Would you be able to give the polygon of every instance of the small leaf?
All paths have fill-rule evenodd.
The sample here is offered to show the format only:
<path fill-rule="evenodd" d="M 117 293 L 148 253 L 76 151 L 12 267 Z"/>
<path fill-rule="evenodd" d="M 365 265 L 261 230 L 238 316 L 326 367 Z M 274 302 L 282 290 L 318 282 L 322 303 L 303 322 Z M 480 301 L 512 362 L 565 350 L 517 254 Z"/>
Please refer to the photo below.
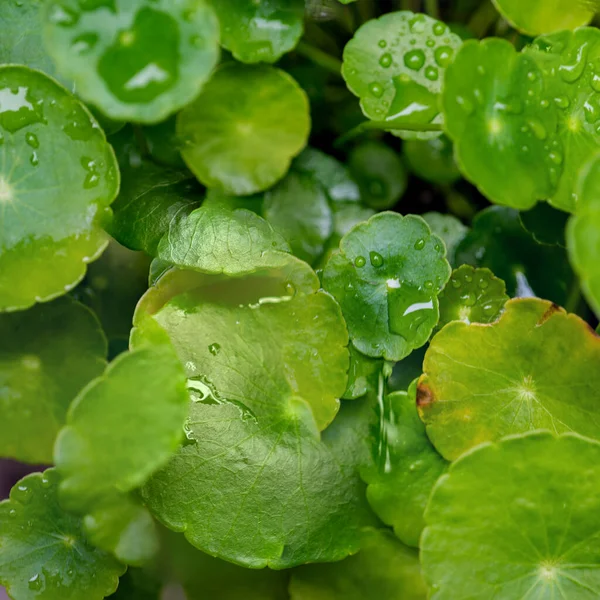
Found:
<path fill-rule="evenodd" d="M 366 528 L 362 535 L 361 550 L 355 555 L 337 563 L 324 565 L 307 565 L 293 571 L 290 587 L 290 600 L 363 600 L 370 597 L 388 600 L 425 600 L 427 596 L 427 588 L 422 576 L 417 552 L 403 545 L 388 531 L 381 529 Z"/>
<path fill-rule="evenodd" d="M 530 55 L 517 53 L 512 45 L 505 40 L 490 38 L 481 42 L 473 40 L 465 42 L 447 71 L 442 98 L 447 133 L 454 143 L 456 160 L 462 173 L 492 202 L 522 209 L 532 208 L 538 200 L 552 197 L 558 186 L 562 170 L 560 158 L 564 152 L 558 130 L 558 109 L 552 101 L 550 87 L 546 82 L 541 70 Z"/>
<path fill-rule="evenodd" d="M 188 396 L 183 369 L 170 346 L 143 348 L 122 355 L 112 362 L 103 376 L 98 378 L 79 395 L 70 407 L 66 425 L 60 433 L 55 446 L 54 456 L 58 471 L 64 480 L 60 483 L 61 499 L 68 508 L 83 510 L 93 507 L 103 496 L 112 494 L 116 491 L 127 492 L 141 485 L 156 469 L 164 464 L 179 445 L 188 408 Z"/>
<path fill-rule="evenodd" d="M 461 267 L 453 271 L 450 280 L 439 295 L 440 317 L 438 328 L 440 329 L 448 323 L 458 320 L 467 323 L 491 323 L 498 318 L 508 298 L 505 283 L 486 268 L 476 269 L 468 265 L 462 265 Z"/>
<path fill-rule="evenodd" d="M 432 232 L 443 240 L 446 247 L 448 260 L 452 266 L 455 264 L 455 255 L 456 249 L 469 230 L 460 220 L 452 215 L 433 212 L 429 212 L 421 215 L 428 224 Z"/>
<path fill-rule="evenodd" d="M 333 227 L 333 215 L 324 189 L 318 181 L 308 174 L 291 171 L 283 181 L 273 188 L 265 193 L 263 208 L 263 216 L 289 244 L 294 254 L 309 263 L 313 263 L 323 252 L 327 241 L 332 233 Z"/>
<path fill-rule="evenodd" d="M 373 442 L 373 452 L 377 460 L 377 466 L 363 472 L 363 478 L 368 485 L 367 496 L 369 503 L 374 511 L 384 523 L 393 526 L 395 535 L 409 546 L 418 547 L 421 533 L 425 525 L 424 520 L 425 508 L 434 485 L 438 479 L 447 469 L 448 464 L 433 447 L 426 434 L 425 427 L 419 417 L 416 407 L 416 382 L 412 383 L 408 392 L 395 392 L 384 397 L 378 407 L 379 424 Z"/>
<path fill-rule="evenodd" d="M 460 179 L 461 174 L 454 159 L 453 146 L 447 136 L 443 135 L 426 141 L 416 140 L 406 140 L 402 147 L 403 155 L 411 171 L 421 179 L 428 182 L 440 185 L 449 185 Z"/>
<path fill-rule="evenodd" d="M 84 276 L 87 263 L 98 257 L 108 242 L 99 225 L 110 213 L 109 206 L 116 196 L 119 186 L 119 174 L 114 154 L 95 120 L 81 103 L 53 80 L 39 72 L 21 66 L 0 66 L 0 138 L 3 142 L 3 158 L 0 172 L 0 311 L 27 308 L 35 303 L 52 299 L 73 288 Z"/>
<path fill-rule="evenodd" d="M 222 38 L 221 43 L 223 47 L 230 51 L 237 60 L 246 63 L 268 62 L 273 63 L 295 47 L 303 33 L 304 11 L 304 0 L 263 0 L 259 2 L 252 0 L 210 0 L 221 23 Z"/>
<path fill-rule="evenodd" d="M 600 358 L 600 339 L 584 321 L 549 302 L 538 299 L 509 300 L 499 321 L 491 324 L 467 324 L 457 321 L 448 324 L 432 340 L 424 360 L 424 374 L 419 381 L 417 401 L 420 415 L 427 427 L 427 434 L 438 451 L 447 459 L 453 460 L 477 444 L 498 439 L 507 435 L 543 428 L 558 432 L 572 431 L 600 439 L 600 417 L 595 366 Z M 578 392 L 570 395 L 564 391 L 575 388 Z"/>
<path fill-rule="evenodd" d="M 407 139 L 414 138 L 425 139 L 436 137 L 439 133 L 411 133 L 399 131 L 403 123 L 441 123 L 439 96 L 447 67 L 452 61 L 462 41 L 444 24 L 423 14 L 401 11 L 387 14 L 377 19 L 370 20 L 360 27 L 353 38 L 345 47 L 342 73 L 350 90 L 360 98 L 362 111 L 369 119 L 388 122 L 393 133 Z"/>
<path fill-rule="evenodd" d="M 177 0 L 158 0 L 149 4 L 144 0 L 105 0 L 83 3 L 78 0 L 49 0 L 44 7 L 44 35 L 47 49 L 62 75 L 74 81 L 78 94 L 112 119 L 146 123 L 155 123 L 163 120 L 186 105 L 196 97 L 211 74 L 219 58 L 219 24 L 213 11 L 204 1 Z"/>
<path fill-rule="evenodd" d="M 358 182 L 361 192 L 361 198 L 366 205 L 377 210 L 381 210 L 393 207 L 401 198 L 406 190 L 408 183 L 408 175 L 400 156 L 387 145 L 379 142 L 369 141 L 354 148 L 349 158 L 349 169 L 354 179 Z"/>
<path fill-rule="evenodd" d="M 456 264 L 466 263 L 478 267 L 486 267 L 506 283 L 507 291 L 510 296 L 524 297 L 535 296 L 546 298 L 562 306 L 566 301 L 575 277 L 568 263 L 566 251 L 558 246 L 540 245 L 521 225 L 518 211 L 504 207 L 491 207 L 480 212 L 474 220 L 472 228 L 466 235 L 456 250 Z"/>
<path fill-rule="evenodd" d="M 109 554 L 90 545 L 82 531 L 81 520 L 63 511 L 58 502 L 58 476 L 54 468 L 45 472 L 29 475 L 17 483 L 12 489 L 9 500 L 0 503 L 0 583 L 6 587 L 9 594 L 17 600 L 81 600 L 100 600 L 116 590 L 119 576 L 124 573 L 125 567 Z"/>
<path fill-rule="evenodd" d="M 600 594 L 600 554 L 598 548 L 598 529 L 596 516 L 600 510 L 600 496 L 596 483 L 600 474 L 600 444 L 572 433 L 555 437 L 548 432 L 536 432 L 503 439 L 494 444 L 485 444 L 466 454 L 450 466 L 449 473 L 441 478 L 435 488 L 426 513 L 427 526 L 421 539 L 421 560 L 425 576 L 432 589 L 431 600 L 463 600 L 474 598 L 561 598 L 591 600 Z"/>
<path fill-rule="evenodd" d="M 182 157 L 199 180 L 208 187 L 216 187 L 235 195 L 248 195 L 267 189 L 284 176 L 290 165 L 291 159 L 301 151 L 306 144 L 310 127 L 308 100 L 305 93 L 286 72 L 262 65 L 253 67 L 230 63 L 223 66 L 216 72 L 199 97 L 182 111 L 178 117 L 177 132 L 184 142 Z"/>
<path fill-rule="evenodd" d="M 332 255 L 323 272 L 323 286 L 339 301 L 347 323 L 351 340 L 359 351 L 371 357 L 381 357 L 391 361 L 399 361 L 426 342 L 439 317 L 437 295 L 449 278 L 450 268 L 445 258 L 445 249 L 441 240 L 432 234 L 422 218 L 411 215 L 404 217 L 396 213 L 387 212 L 378 214 L 351 230 L 340 242 L 340 251 Z"/>
<path fill-rule="evenodd" d="M 549 2 L 542 0 L 530 0 L 526 6 L 519 0 L 493 0 L 495 6 L 500 13 L 513 27 L 530 36 L 576 28 L 589 23 L 598 9 L 597 0 L 556 0 Z"/>
<path fill-rule="evenodd" d="M 105 367 L 107 350 L 106 341 L 97 319 L 87 308 L 65 296 L 51 303 L 36 306 L 28 310 L 0 315 L 0 337 L 2 348 L 0 352 L 0 404 L 3 408 L 0 423 L 0 456 L 33 463 L 52 463 L 52 450 L 56 436 L 64 423 L 70 402 L 89 381 L 101 374 Z"/>

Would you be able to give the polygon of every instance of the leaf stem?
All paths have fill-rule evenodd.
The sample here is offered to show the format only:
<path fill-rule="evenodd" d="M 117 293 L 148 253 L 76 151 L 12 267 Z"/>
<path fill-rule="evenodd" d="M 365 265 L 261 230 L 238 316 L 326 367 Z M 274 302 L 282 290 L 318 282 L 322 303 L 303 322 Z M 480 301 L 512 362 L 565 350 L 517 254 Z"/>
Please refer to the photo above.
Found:
<path fill-rule="evenodd" d="M 440 12 L 439 7 L 438 0 L 425 0 L 425 10 L 428 15 L 435 19 L 440 20 Z"/>
<path fill-rule="evenodd" d="M 487 0 L 486 2 L 482 3 L 478 9 L 473 14 L 467 24 L 468 29 L 478 38 L 483 38 L 493 24 L 498 19 L 498 14 L 491 0 Z"/>
<path fill-rule="evenodd" d="M 401 124 L 393 123 L 386 121 L 365 121 L 352 129 L 341 136 L 334 142 L 334 146 L 339 148 L 349 141 L 365 132 L 374 130 L 379 131 L 403 131 L 426 132 L 435 132 L 442 131 L 442 125 L 431 123 L 425 124 L 409 123 Z"/>
<path fill-rule="evenodd" d="M 577 314 L 581 301 L 581 290 L 580 283 L 577 277 L 570 290 L 569 289 L 569 294 L 565 302 L 565 310 L 569 313 L 573 313 Z"/>
<path fill-rule="evenodd" d="M 296 46 L 296 51 L 301 55 L 310 60 L 317 65 L 340 77 L 341 76 L 342 61 L 320 49 L 306 42 L 302 41 Z"/>

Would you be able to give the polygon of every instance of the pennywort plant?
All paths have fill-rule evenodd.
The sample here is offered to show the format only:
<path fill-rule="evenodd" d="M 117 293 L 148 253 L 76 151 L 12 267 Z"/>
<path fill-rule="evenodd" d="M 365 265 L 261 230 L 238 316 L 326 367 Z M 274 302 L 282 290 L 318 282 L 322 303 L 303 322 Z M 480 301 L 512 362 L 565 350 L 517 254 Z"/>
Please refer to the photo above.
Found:
<path fill-rule="evenodd" d="M 0 505 L 0 582 L 12 600 L 200 599 L 231 600 L 463 600 L 596 599 L 600 594 L 600 339 L 594 330 L 600 313 L 600 37 L 594 0 L 398 0 L 3 0 L 0 14 L 0 456 L 32 466 Z"/>

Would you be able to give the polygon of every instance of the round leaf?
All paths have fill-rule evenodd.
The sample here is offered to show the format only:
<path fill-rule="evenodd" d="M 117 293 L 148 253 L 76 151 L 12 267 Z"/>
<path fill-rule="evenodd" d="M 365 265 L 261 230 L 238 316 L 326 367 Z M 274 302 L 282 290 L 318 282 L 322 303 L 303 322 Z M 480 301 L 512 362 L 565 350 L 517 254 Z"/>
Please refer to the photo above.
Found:
<path fill-rule="evenodd" d="M 446 25 L 425 15 L 404 11 L 388 13 L 378 19 L 370 20 L 359 28 L 354 37 L 345 47 L 342 73 L 350 90 L 360 98 L 363 113 L 372 120 L 388 122 L 394 133 L 406 137 L 415 137 L 415 133 L 399 132 L 403 123 L 442 123 L 439 105 L 439 97 L 446 69 L 461 44 L 460 38 L 452 33 Z M 416 134 L 422 139 L 438 135 L 438 133 Z"/>
<path fill-rule="evenodd" d="M 588 163 L 582 172 L 579 184 L 578 197 L 579 197 L 577 214 L 570 219 L 567 230 L 567 245 L 571 262 L 580 279 L 581 287 L 586 298 L 596 315 L 600 315 L 600 271 L 597 260 L 598 236 L 600 229 L 600 154 Z"/>
<path fill-rule="evenodd" d="M 100 600 L 114 592 L 118 584 L 118 579 L 125 571 L 125 567 L 108 554 L 91 546 L 83 533 L 80 519 L 64 512 L 58 503 L 58 474 L 52 469 L 42 474 L 38 473 L 27 476 L 13 487 L 9 500 L 0 503 L 0 583 L 5 586 L 13 598 L 20 600 L 81 600 Z"/>
<path fill-rule="evenodd" d="M 445 458 L 452 460 L 479 443 L 496 440 L 506 435 L 542 428 L 550 429 L 558 433 L 572 431 L 600 439 L 600 410 L 598 402 L 599 373 L 595 366 L 600 359 L 600 339 L 584 321 L 549 302 L 537 299 L 508 300 L 503 314 L 497 322 L 490 324 L 467 324 L 457 321 L 450 323 L 433 338 L 426 354 L 423 368 L 424 374 L 419 381 L 417 403 L 429 437 L 437 449 Z"/>
<path fill-rule="evenodd" d="M 304 0 L 263 0 L 259 2 L 252 0 L 210 0 L 221 23 L 222 38 L 221 43 L 223 47 L 230 51 L 237 60 L 246 63 L 266 62 L 271 63 L 276 62 L 281 56 L 295 47 L 303 33 L 304 11 Z"/>
<path fill-rule="evenodd" d="M 308 100 L 305 93 L 287 73 L 273 67 L 261 66 L 252 67 L 229 63 L 220 68 L 205 87 L 201 95 L 178 116 L 177 133 L 184 141 L 183 158 L 196 177 L 207 187 L 217 187 L 235 195 L 249 195 L 268 188 L 281 179 L 288 169 L 292 158 L 304 148 L 308 138 L 310 123 Z"/>
<path fill-rule="evenodd" d="M 415 404 L 416 394 L 416 387 L 413 382 L 408 392 L 396 392 L 384 397 L 378 407 L 379 425 L 373 440 L 373 451 L 378 463 L 376 467 L 364 472 L 363 479 L 368 483 L 367 498 L 374 511 L 384 523 L 393 526 L 395 535 L 407 545 L 418 547 L 421 533 L 424 527 L 424 511 L 432 489 L 436 481 L 447 470 L 447 463 L 433 447 L 426 434 L 425 428 L 418 415 Z"/>
<path fill-rule="evenodd" d="M 406 190 L 408 182 L 408 177 L 405 167 L 398 154 L 387 145 L 379 142 L 369 141 L 360 145 L 353 150 L 349 158 L 349 166 L 351 174 L 358 183 L 361 191 L 361 198 L 366 205 L 374 209 L 379 210 L 390 208 L 398 202 Z"/>
<path fill-rule="evenodd" d="M 341 562 L 330 564 L 303 566 L 293 572 L 290 587 L 290 600 L 363 600 L 367 598 L 379 598 L 387 600 L 425 600 L 427 596 L 427 589 L 423 579 L 417 553 L 413 550 L 406 547 L 397 540 L 388 531 L 368 528 L 363 533 L 360 553 Z"/>
<path fill-rule="evenodd" d="M 66 426 L 61 431 L 56 442 L 54 454 L 55 463 L 63 479 L 60 485 L 61 497 L 66 506 L 79 510 L 89 507 L 104 495 L 118 491 L 127 492 L 141 485 L 157 467 L 162 466 L 179 445 L 188 408 L 188 397 L 183 369 L 173 351 L 167 344 L 123 354 L 110 364 L 104 375 L 93 382 L 76 398 L 69 410 Z"/>
<path fill-rule="evenodd" d="M 519 0 L 493 0 L 495 7 L 510 24 L 518 30 L 531 36 L 576 28 L 589 23 L 598 7 L 594 0 L 536 0 L 531 0 L 525 5 Z"/>
<path fill-rule="evenodd" d="M 32 463 L 52 463 L 52 450 L 55 438 L 64 423 L 70 402 L 89 381 L 101 374 L 106 364 L 106 341 L 98 321 L 88 309 L 66 296 L 48 304 L 35 306 L 29 310 L 0 315 L 0 338 L 2 342 L 0 353 L 0 404 L 3 408 L 0 423 L 0 455 Z"/>
<path fill-rule="evenodd" d="M 402 148 L 404 157 L 411 171 L 421 179 L 428 182 L 441 185 L 448 185 L 454 183 L 462 176 L 455 162 L 453 152 L 453 146 L 447 136 L 443 135 L 426 141 L 416 140 L 406 140 Z"/>
<path fill-rule="evenodd" d="M 74 0 L 49 0 L 44 7 L 45 24 L 44 31 L 46 46 L 62 75 L 74 81 L 78 94 L 112 119 L 148 123 L 161 121 L 186 105 L 197 96 L 218 61 L 219 24 L 213 11 L 203 0 L 155 0 L 150 3 L 144 0 L 100 0 L 89 2 Z"/>
<path fill-rule="evenodd" d="M 600 508 L 600 494 L 596 483 L 600 474 L 600 444 L 573 434 L 554 437 L 545 431 L 503 439 L 496 444 L 486 444 L 467 454 L 451 465 L 449 473 L 441 478 L 435 488 L 426 513 L 427 527 L 422 536 L 421 559 L 425 576 L 431 586 L 431 600 L 465 600 L 475 598 L 560 598 L 591 600 L 600 595 L 600 558 L 597 515 Z"/>
<path fill-rule="evenodd" d="M 555 192 L 561 175 L 564 150 L 557 134 L 558 112 L 540 69 L 530 55 L 517 53 L 512 45 L 505 40 L 490 38 L 481 42 L 470 40 L 465 42 L 447 71 L 442 98 L 447 133 L 454 143 L 456 159 L 461 171 L 492 202 L 522 209 L 530 208 L 540 199 L 550 198 Z"/>
<path fill-rule="evenodd" d="M 107 243 L 99 223 L 109 212 L 108 207 L 115 197 L 119 187 L 119 174 L 114 154 L 98 125 L 84 106 L 53 80 L 39 72 L 17 66 L 1 66 L 0 71 L 0 200 L 0 310 L 24 309 L 38 301 L 46 301 L 61 295 L 76 285 L 85 274 L 85 265 L 99 255 Z"/>
<path fill-rule="evenodd" d="M 463 239 L 469 230 L 459 219 L 449 214 L 443 214 L 435 212 L 430 212 L 420 215 L 428 224 L 432 232 L 443 240 L 446 247 L 448 260 L 452 266 L 455 264 L 455 256 L 456 248 Z"/>
<path fill-rule="evenodd" d="M 439 317 L 437 295 L 449 278 L 450 270 L 442 241 L 432 234 L 422 218 L 411 215 L 404 217 L 396 213 L 387 212 L 378 214 L 351 230 L 340 242 L 340 251 L 332 255 L 323 272 L 323 286 L 339 301 L 347 323 L 351 340 L 359 351 L 371 357 L 381 357 L 391 361 L 399 361 L 426 342 Z"/>
<path fill-rule="evenodd" d="M 453 271 L 449 282 L 439 295 L 440 317 L 438 327 L 441 328 L 448 323 L 458 320 L 467 323 L 490 323 L 496 320 L 500 314 L 508 298 L 505 283 L 486 268 L 476 269 L 469 265 L 462 265 L 461 267 Z"/>
<path fill-rule="evenodd" d="M 456 249 L 456 263 L 488 268 L 506 283 L 507 291 L 510 296 L 537 296 L 549 299 L 561 305 L 567 301 L 570 289 L 574 281 L 574 276 L 567 259 L 566 251 L 558 246 L 541 245 L 521 226 L 518 211 L 504 207 L 490 207 L 477 215 L 473 222 L 473 226 Z"/>

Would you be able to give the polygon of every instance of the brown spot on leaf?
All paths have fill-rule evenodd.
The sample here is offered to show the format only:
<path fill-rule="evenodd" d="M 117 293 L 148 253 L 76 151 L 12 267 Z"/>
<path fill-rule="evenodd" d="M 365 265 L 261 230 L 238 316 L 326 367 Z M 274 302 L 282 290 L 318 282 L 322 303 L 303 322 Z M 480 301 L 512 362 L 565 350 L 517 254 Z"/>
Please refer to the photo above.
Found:
<path fill-rule="evenodd" d="M 422 407 L 427 406 L 431 404 L 435 401 L 435 397 L 432 390 L 427 384 L 423 382 L 419 382 L 417 389 L 417 394 L 416 399 L 417 407 Z"/>
<path fill-rule="evenodd" d="M 554 303 L 553 302 L 538 321 L 536 324 L 536 327 L 539 327 L 546 323 L 555 313 L 563 311 L 561 307 Z"/>

